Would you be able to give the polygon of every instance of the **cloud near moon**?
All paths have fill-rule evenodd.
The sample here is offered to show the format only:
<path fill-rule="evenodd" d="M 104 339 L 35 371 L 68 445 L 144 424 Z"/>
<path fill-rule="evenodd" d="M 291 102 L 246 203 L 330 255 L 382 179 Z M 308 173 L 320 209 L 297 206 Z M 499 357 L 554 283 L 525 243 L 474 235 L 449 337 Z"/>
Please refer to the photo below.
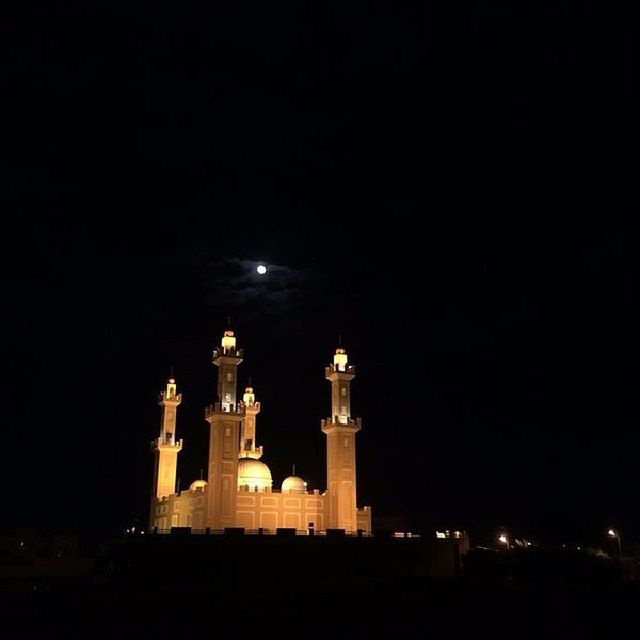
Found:
<path fill-rule="evenodd" d="M 293 268 L 283 265 L 269 263 L 266 273 L 261 275 L 257 270 L 258 265 L 265 265 L 264 262 L 240 258 L 227 258 L 206 262 L 199 267 L 206 283 L 207 303 L 239 319 L 251 320 L 260 316 L 275 316 L 299 308 L 304 302 L 311 278 L 311 274 L 305 270 Z"/>

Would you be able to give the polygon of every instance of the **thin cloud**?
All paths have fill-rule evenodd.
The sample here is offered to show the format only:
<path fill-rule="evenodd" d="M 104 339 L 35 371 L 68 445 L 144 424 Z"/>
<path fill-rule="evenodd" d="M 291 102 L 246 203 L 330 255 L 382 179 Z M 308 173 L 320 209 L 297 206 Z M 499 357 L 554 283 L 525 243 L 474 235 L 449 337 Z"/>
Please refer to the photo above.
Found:
<path fill-rule="evenodd" d="M 281 315 L 300 308 L 304 303 L 312 275 L 305 270 L 292 268 L 285 265 L 273 264 L 266 261 L 237 258 L 225 258 L 220 260 L 202 262 L 199 267 L 207 291 L 206 300 L 208 304 L 218 309 L 222 309 L 238 318 L 249 320 L 259 317 Z M 256 267 L 260 264 L 265 264 L 268 272 L 263 275 L 257 274 Z"/>

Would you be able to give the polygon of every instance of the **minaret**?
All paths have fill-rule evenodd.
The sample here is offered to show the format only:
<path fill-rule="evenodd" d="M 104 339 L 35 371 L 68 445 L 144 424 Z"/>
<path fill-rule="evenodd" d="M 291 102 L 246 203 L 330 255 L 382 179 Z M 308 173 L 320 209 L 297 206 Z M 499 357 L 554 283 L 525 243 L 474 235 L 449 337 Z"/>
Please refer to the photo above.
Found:
<path fill-rule="evenodd" d="M 177 394 L 175 378 L 170 378 L 166 385 L 166 389 L 160 393 L 158 403 L 162 408 L 161 424 L 159 437 L 151 443 L 151 448 L 156 454 L 153 485 L 154 498 L 158 499 L 175 493 L 177 462 L 177 455 L 182 449 L 182 440 L 176 441 L 175 437 L 177 408 L 181 401 L 181 394 Z M 150 519 L 153 520 L 153 509 Z"/>
<path fill-rule="evenodd" d="M 361 428 L 361 419 L 351 419 L 350 396 L 350 382 L 355 376 L 355 368 L 348 364 L 348 358 L 345 349 L 338 347 L 333 359 L 333 364 L 325 368 L 325 378 L 331 382 L 332 396 L 332 416 L 321 421 L 321 429 L 327 436 L 327 485 L 328 509 L 326 527 L 343 529 L 349 532 L 357 532 L 356 479 L 356 466 L 355 435 Z"/>
<path fill-rule="evenodd" d="M 242 362 L 243 354 L 242 350 L 236 348 L 236 339 L 232 330 L 226 329 L 222 338 L 221 347 L 213 350 L 213 362 L 218 368 L 218 401 L 205 409 L 205 419 L 210 423 L 210 435 L 207 497 L 205 519 L 206 526 L 215 529 L 234 526 L 236 516 L 237 472 L 239 453 L 240 425 L 244 416 L 236 402 L 237 367 Z"/>
<path fill-rule="evenodd" d="M 243 400 L 240 406 L 240 411 L 243 415 L 240 440 L 240 457 L 246 457 L 255 459 L 259 459 L 262 455 L 263 447 L 256 447 L 256 416 L 260 411 L 260 402 L 256 402 L 253 387 L 247 386 L 243 395 Z"/>

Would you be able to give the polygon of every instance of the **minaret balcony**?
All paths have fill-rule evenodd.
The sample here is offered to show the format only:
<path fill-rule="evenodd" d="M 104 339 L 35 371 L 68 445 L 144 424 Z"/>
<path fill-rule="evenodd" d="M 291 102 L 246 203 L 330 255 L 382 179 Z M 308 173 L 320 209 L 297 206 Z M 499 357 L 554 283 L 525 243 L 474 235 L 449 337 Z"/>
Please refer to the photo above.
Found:
<path fill-rule="evenodd" d="M 321 430 L 326 433 L 335 429 L 344 429 L 353 431 L 357 431 L 361 430 L 361 418 L 352 419 L 347 417 L 346 421 L 341 421 L 339 416 L 335 416 L 332 418 L 321 419 Z"/>
<path fill-rule="evenodd" d="M 263 446 L 257 446 L 252 445 L 250 441 L 245 441 L 241 446 L 239 453 L 241 457 L 245 457 L 249 458 L 258 459 L 262 456 L 263 452 Z"/>
<path fill-rule="evenodd" d="M 240 411 L 240 405 L 228 404 L 230 405 L 224 405 L 219 402 L 217 402 L 205 408 L 205 421 L 216 415 L 224 415 L 236 417 L 242 417 L 243 414 Z M 237 407 L 238 411 L 235 411 Z"/>
<path fill-rule="evenodd" d="M 230 359 L 237 359 L 242 360 L 243 356 L 243 349 L 231 348 L 215 348 L 213 351 L 213 355 L 214 361 L 219 358 L 223 358 L 226 357 Z"/>
<path fill-rule="evenodd" d="M 260 412 L 260 402 L 255 402 L 251 404 L 246 404 L 243 402 L 238 402 L 238 413 L 256 414 Z"/>
<path fill-rule="evenodd" d="M 336 366 L 332 364 L 325 368 L 325 378 L 330 380 L 333 378 L 341 378 L 350 380 L 354 378 L 356 374 L 355 366 L 347 365 L 343 370 Z"/>
<path fill-rule="evenodd" d="M 176 442 L 172 442 L 163 438 L 158 438 L 151 442 L 151 448 L 154 452 L 155 450 L 164 451 L 174 451 L 178 452 L 182 449 L 183 443 L 182 439 Z"/>

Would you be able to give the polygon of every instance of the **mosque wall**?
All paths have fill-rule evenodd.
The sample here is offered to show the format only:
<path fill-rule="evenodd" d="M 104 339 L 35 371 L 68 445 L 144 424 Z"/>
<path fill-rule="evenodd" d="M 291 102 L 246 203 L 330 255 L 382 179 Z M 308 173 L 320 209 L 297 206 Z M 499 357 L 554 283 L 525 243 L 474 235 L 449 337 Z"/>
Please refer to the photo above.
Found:
<path fill-rule="evenodd" d="M 196 489 L 183 491 L 178 494 L 173 494 L 154 501 L 154 526 L 161 530 L 173 527 L 190 527 L 194 529 L 204 529 L 204 488 Z"/>
<path fill-rule="evenodd" d="M 295 528 L 298 533 L 306 533 L 311 528 L 319 532 L 326 529 L 326 495 L 318 490 L 304 493 L 284 493 L 276 491 L 256 492 L 242 490 L 237 492 L 237 514 L 235 526 L 251 531 L 262 529 L 267 533 L 275 533 L 277 528 Z M 204 515 L 205 489 L 199 488 L 167 496 L 155 501 L 154 526 L 161 530 L 169 529 L 173 527 L 190 527 L 195 530 L 204 529 Z M 357 510 L 357 528 L 369 533 L 371 532 L 371 507 L 364 507 Z"/>
<path fill-rule="evenodd" d="M 261 528 L 266 531 L 273 532 L 278 528 L 294 528 L 299 532 L 305 532 L 312 526 L 316 530 L 323 530 L 325 519 L 324 513 L 325 503 L 325 496 L 318 490 L 305 493 L 295 493 L 239 491 L 237 495 L 237 526 L 250 530 Z"/>
<path fill-rule="evenodd" d="M 319 532 L 325 528 L 325 496 L 317 490 L 305 493 L 256 492 L 242 490 L 237 492 L 237 514 L 235 526 L 251 530 L 262 529 L 266 532 L 274 532 L 278 528 L 294 528 L 299 532 L 307 532 L 310 527 Z M 190 490 L 164 497 L 155 501 L 154 526 L 161 530 L 173 527 L 190 527 L 194 529 L 204 529 L 204 489 Z"/>
<path fill-rule="evenodd" d="M 365 506 L 357 509 L 356 513 L 357 519 L 357 529 L 362 530 L 367 533 L 371 533 L 372 531 L 371 506 Z"/>

